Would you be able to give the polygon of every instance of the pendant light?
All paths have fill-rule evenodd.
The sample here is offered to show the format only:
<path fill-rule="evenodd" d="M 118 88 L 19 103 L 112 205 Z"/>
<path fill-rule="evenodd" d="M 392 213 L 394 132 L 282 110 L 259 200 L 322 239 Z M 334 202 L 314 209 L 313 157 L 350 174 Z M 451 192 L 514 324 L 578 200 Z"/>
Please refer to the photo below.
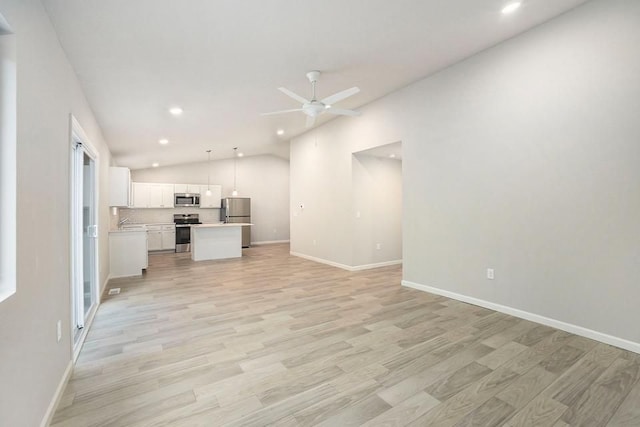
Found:
<path fill-rule="evenodd" d="M 207 165 L 208 171 L 207 185 L 207 189 L 205 193 L 207 197 L 208 196 L 211 196 L 212 193 L 210 189 L 210 174 L 211 150 L 207 150 L 208 156 L 208 161 Z"/>
<path fill-rule="evenodd" d="M 234 153 L 234 184 L 232 194 L 232 196 L 236 196 L 238 195 L 237 186 L 237 156 L 238 158 L 237 153 L 238 147 L 233 147 Z"/>

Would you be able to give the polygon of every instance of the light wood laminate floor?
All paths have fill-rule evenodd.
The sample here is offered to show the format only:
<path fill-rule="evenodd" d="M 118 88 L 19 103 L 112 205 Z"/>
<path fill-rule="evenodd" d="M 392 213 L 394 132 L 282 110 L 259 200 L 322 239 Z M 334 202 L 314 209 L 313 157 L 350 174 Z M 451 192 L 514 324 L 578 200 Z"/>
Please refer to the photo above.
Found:
<path fill-rule="evenodd" d="M 188 254 L 163 254 L 150 256 L 150 267 L 144 278 L 112 280 L 109 287 L 121 287 L 122 294 L 104 298 L 53 420 L 53 426 L 307 426 L 311 425 L 334 426 L 640 426 L 640 355 L 486 309 L 400 286 L 401 268 L 396 266 L 352 273 L 288 255 L 289 245 L 273 245 L 246 249 L 241 259 L 192 263 Z"/>

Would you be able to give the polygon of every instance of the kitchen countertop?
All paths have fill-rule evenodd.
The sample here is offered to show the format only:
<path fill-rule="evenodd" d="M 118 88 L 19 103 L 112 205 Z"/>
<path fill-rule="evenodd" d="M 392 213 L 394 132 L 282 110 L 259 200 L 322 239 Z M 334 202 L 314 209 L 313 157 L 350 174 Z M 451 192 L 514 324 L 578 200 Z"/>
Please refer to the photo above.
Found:
<path fill-rule="evenodd" d="M 109 233 L 122 233 L 133 232 L 135 233 L 144 232 L 148 231 L 144 228 L 135 228 L 125 229 L 127 228 L 123 229 L 110 230 Z"/>
<path fill-rule="evenodd" d="M 251 226 L 254 224 L 250 223 L 212 223 L 210 224 L 194 224 L 190 226 L 193 228 L 204 228 L 223 227 L 228 227 L 247 226 Z"/>
<path fill-rule="evenodd" d="M 120 232 L 143 231 L 147 231 L 145 227 L 147 226 L 162 225 L 176 225 L 172 222 L 148 223 L 127 223 L 122 226 L 116 229 L 109 230 L 109 232 Z"/>

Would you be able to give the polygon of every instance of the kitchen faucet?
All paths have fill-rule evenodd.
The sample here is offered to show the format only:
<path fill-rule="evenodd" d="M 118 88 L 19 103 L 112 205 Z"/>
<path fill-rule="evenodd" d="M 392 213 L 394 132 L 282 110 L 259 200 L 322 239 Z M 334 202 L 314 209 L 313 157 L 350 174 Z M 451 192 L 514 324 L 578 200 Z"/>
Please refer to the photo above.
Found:
<path fill-rule="evenodd" d="M 130 218 L 125 218 L 121 219 L 118 223 L 118 227 L 120 227 L 125 223 L 130 220 L 128 219 Z"/>

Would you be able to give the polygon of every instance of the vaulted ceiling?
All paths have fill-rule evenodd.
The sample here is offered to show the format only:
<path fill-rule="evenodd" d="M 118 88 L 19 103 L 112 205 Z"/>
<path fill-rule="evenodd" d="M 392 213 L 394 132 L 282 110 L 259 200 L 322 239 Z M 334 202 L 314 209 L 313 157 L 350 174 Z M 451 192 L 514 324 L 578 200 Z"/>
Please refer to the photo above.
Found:
<path fill-rule="evenodd" d="M 42 0 L 118 164 L 136 169 L 150 167 L 153 162 L 166 165 L 206 160 L 206 149 L 212 149 L 213 159 L 231 157 L 236 145 L 247 155 L 271 153 L 287 158 L 290 138 L 306 131 L 304 114 L 298 113 L 264 117 L 259 113 L 300 107 L 295 101 L 277 90 L 281 86 L 310 97 L 310 85 L 304 74 L 311 70 L 323 71 L 317 86 L 320 98 L 353 86 L 360 86 L 360 93 L 340 103 L 338 107 L 357 108 L 571 9 L 586 0 L 523 0 L 521 8 L 506 16 L 500 12 L 509 0 L 325 0 L 320 1 L 288 0 Z M 185 111 L 179 116 L 170 115 L 168 109 L 178 105 Z M 315 124 L 320 125 L 334 116 L 324 115 Z M 163 137 L 170 141 L 165 146 L 158 143 Z M 283 135 L 275 134 L 278 129 L 285 130 Z"/>

